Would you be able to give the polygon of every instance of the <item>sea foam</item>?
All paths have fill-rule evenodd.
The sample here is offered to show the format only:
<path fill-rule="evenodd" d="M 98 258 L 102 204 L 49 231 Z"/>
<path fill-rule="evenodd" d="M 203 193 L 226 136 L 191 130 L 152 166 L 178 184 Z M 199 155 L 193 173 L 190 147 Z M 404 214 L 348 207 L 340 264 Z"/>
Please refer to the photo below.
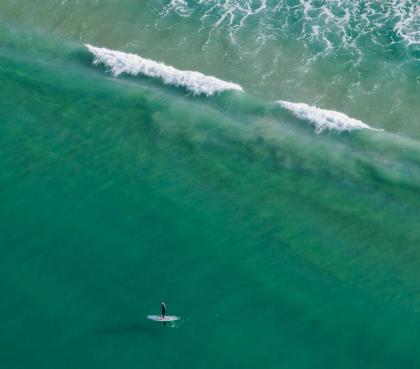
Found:
<path fill-rule="evenodd" d="M 88 50 L 95 56 L 94 65 L 103 65 L 108 68 L 112 75 L 116 77 L 123 73 L 134 75 L 144 75 L 148 77 L 157 78 L 163 81 L 164 84 L 180 87 L 184 87 L 194 95 L 198 95 L 203 94 L 209 96 L 228 90 L 244 91 L 241 86 L 231 82 L 227 82 L 212 76 L 207 76 L 201 73 L 194 71 L 183 71 L 156 61 L 146 59 L 136 55 L 93 46 L 85 43 Z"/>
<path fill-rule="evenodd" d="M 314 125 L 317 133 L 320 133 L 326 129 L 342 132 L 343 131 L 349 131 L 362 129 L 366 129 L 378 131 L 384 131 L 380 129 L 373 128 L 361 121 L 350 117 L 343 113 L 331 110 L 322 109 L 302 103 L 294 103 L 280 100 L 276 102 L 284 108 L 292 112 L 297 118 L 308 121 Z"/>
<path fill-rule="evenodd" d="M 235 44 L 241 44 L 241 50 L 245 46 L 239 32 L 244 33 L 244 28 L 248 27 L 245 33 L 255 35 L 250 52 L 258 51 L 267 42 L 266 46 L 277 50 L 277 43 L 272 41 L 290 37 L 316 55 L 327 55 L 343 49 L 350 51 L 354 63 L 358 64 L 366 55 L 366 44 L 374 43 L 376 49 L 382 48 L 383 52 L 392 52 L 393 48 L 388 47 L 386 40 L 392 43 L 399 43 L 418 52 L 420 45 L 420 34 L 419 30 L 420 10 L 419 2 L 414 0 L 385 0 L 381 1 L 351 0 L 325 0 L 321 1 L 305 0 L 279 0 L 275 1 L 261 0 L 201 0 L 197 1 L 177 0 L 168 0 L 161 14 L 165 16 L 172 13 L 182 17 L 197 16 L 201 22 L 200 31 L 208 32 L 209 36 L 204 46 L 208 45 L 212 34 L 217 27 L 220 32 L 227 32 L 231 41 Z"/>

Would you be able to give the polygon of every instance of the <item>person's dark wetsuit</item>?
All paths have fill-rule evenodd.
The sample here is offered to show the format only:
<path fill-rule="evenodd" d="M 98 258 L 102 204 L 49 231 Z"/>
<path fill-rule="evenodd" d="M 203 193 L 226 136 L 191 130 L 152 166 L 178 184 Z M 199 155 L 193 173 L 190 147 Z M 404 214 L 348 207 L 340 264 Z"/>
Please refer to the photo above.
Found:
<path fill-rule="evenodd" d="M 161 303 L 161 309 L 162 317 L 164 320 L 166 313 L 166 306 L 164 302 Z"/>

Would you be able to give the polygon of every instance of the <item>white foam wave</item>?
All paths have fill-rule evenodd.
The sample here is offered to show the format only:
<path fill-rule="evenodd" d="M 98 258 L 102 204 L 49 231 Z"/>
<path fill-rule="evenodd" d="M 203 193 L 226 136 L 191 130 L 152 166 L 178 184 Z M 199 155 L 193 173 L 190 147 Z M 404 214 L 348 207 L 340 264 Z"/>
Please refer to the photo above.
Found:
<path fill-rule="evenodd" d="M 292 112 L 297 118 L 308 121 L 314 125 L 317 133 L 320 133 L 326 129 L 342 132 L 343 131 L 349 131 L 362 129 L 366 129 L 378 131 L 384 131 L 381 129 L 376 129 L 371 127 L 359 120 L 350 117 L 343 113 L 331 110 L 322 109 L 302 103 L 295 103 L 281 100 L 276 102 L 282 106 L 282 107 Z"/>
<path fill-rule="evenodd" d="M 96 47 L 86 44 L 87 49 L 95 56 L 94 65 L 103 65 L 109 69 L 113 76 L 118 76 L 123 73 L 134 75 L 143 75 L 154 78 L 159 78 L 165 84 L 177 87 L 184 87 L 194 95 L 198 95 L 203 94 L 209 96 L 228 90 L 244 91 L 241 86 L 231 82 L 227 82 L 212 76 L 207 76 L 201 73 L 194 71 L 182 71 L 170 66 L 132 54 Z"/>

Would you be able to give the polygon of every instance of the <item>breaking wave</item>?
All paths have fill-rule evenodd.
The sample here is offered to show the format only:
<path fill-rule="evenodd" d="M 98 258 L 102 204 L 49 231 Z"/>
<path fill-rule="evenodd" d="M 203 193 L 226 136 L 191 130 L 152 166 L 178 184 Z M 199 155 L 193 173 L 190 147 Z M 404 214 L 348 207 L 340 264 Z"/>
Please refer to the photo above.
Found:
<path fill-rule="evenodd" d="M 142 75 L 162 80 L 164 84 L 171 85 L 177 87 L 183 87 L 194 95 L 198 95 L 202 94 L 208 96 L 228 90 L 244 91 L 241 86 L 231 82 L 227 82 L 212 76 L 207 76 L 201 73 L 194 71 L 183 71 L 167 65 L 152 60 L 146 59 L 136 55 L 93 46 L 86 43 L 87 49 L 95 56 L 94 65 L 104 65 L 111 72 L 113 76 L 118 76 L 123 73 L 131 75 Z"/>
<path fill-rule="evenodd" d="M 315 126 L 315 130 L 318 134 L 327 129 L 341 132 L 344 131 L 348 131 L 364 129 L 379 131 L 384 131 L 380 129 L 373 128 L 359 120 L 350 117 L 343 113 L 331 110 L 322 109 L 302 103 L 294 103 L 280 100 L 276 102 L 282 106 L 282 107 L 290 111 L 298 118 L 309 122 Z"/>
<path fill-rule="evenodd" d="M 104 65 L 114 77 L 124 73 L 135 76 L 139 74 L 154 78 L 158 78 L 162 80 L 164 84 L 180 87 L 184 87 L 194 95 L 198 95 L 202 94 L 209 96 L 228 90 L 244 91 L 240 85 L 231 82 L 227 82 L 211 76 L 207 76 L 201 73 L 193 71 L 184 71 L 178 70 L 171 66 L 143 58 L 137 55 L 96 47 L 86 44 L 87 49 L 95 56 L 93 63 L 96 65 Z M 343 113 L 331 110 L 322 109 L 302 103 L 296 103 L 280 100 L 276 102 L 285 109 L 293 113 L 297 118 L 308 121 L 315 126 L 315 130 L 318 134 L 325 130 L 333 130 L 338 132 L 365 129 L 380 131 L 383 130 L 373 128 L 359 120 L 350 117 Z"/>

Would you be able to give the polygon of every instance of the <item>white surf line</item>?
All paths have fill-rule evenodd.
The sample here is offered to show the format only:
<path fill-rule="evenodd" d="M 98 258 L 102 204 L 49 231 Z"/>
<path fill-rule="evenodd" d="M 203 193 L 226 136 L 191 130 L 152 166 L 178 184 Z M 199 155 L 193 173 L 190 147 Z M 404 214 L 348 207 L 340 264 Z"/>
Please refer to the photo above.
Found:
<path fill-rule="evenodd" d="M 202 94 L 209 96 L 228 90 L 244 91 L 241 86 L 231 82 L 227 82 L 212 76 L 207 76 L 199 72 L 193 71 L 183 71 L 152 60 L 146 59 L 136 55 L 93 46 L 85 43 L 85 47 L 95 56 L 94 65 L 103 65 L 108 68 L 112 75 L 116 77 L 123 73 L 134 75 L 142 75 L 162 80 L 164 84 L 171 85 L 177 87 L 184 87 L 194 95 L 198 95 Z"/>
<path fill-rule="evenodd" d="M 276 102 L 284 108 L 292 112 L 297 118 L 308 121 L 315 126 L 316 133 L 320 133 L 326 129 L 331 130 L 340 131 L 338 132 L 366 129 L 377 131 L 385 131 L 382 129 L 373 128 L 361 121 L 350 117 L 343 113 L 331 110 L 322 109 L 302 103 L 294 103 L 280 100 Z"/>

